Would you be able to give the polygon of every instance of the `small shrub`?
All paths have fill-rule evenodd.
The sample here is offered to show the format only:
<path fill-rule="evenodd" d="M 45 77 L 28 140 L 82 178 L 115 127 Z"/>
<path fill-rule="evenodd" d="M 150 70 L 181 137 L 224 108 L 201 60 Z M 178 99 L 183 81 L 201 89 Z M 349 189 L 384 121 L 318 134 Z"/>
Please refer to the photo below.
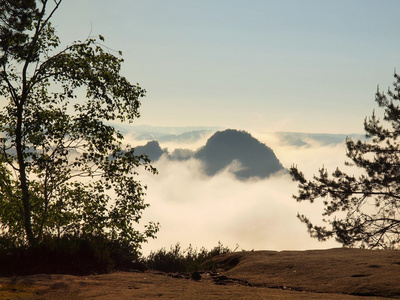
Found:
<path fill-rule="evenodd" d="M 211 258 L 221 254 L 232 252 L 232 250 L 224 246 L 219 241 L 218 245 L 211 250 L 208 250 L 203 247 L 199 251 L 190 245 L 186 250 L 183 250 L 178 242 L 175 246 L 171 246 L 169 252 L 164 248 L 154 252 L 151 252 L 148 257 L 143 260 L 148 268 L 165 272 L 189 272 L 198 271 L 201 269 L 212 269 L 216 267 L 209 261 Z M 205 262 L 209 262 L 206 265 Z"/>
<path fill-rule="evenodd" d="M 55 237 L 46 237 L 37 247 L 33 248 L 23 247 L 5 247 L 0 250 L 0 275 L 6 276 L 45 273 L 85 275 L 96 273 L 106 273 L 115 270 L 126 270 L 137 269 L 144 270 L 145 266 L 140 261 L 138 253 L 127 243 L 117 240 L 111 240 L 101 236 L 63 236 L 59 238 Z"/>

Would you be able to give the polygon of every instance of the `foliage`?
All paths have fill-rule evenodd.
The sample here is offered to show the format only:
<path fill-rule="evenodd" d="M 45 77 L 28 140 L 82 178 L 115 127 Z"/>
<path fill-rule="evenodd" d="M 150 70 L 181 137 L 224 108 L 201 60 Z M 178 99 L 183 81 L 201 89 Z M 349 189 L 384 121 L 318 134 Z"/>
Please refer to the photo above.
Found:
<path fill-rule="evenodd" d="M 86 275 L 96 273 L 106 273 L 115 270 L 123 271 L 136 270 L 144 270 L 145 268 L 135 250 L 127 243 L 122 243 L 119 241 L 113 241 L 100 236 L 90 236 L 80 237 L 64 235 L 62 238 L 52 237 L 45 237 L 38 247 L 0 247 L 0 276 L 6 276 L 25 275 L 41 273 Z"/>
<path fill-rule="evenodd" d="M 205 266 L 204 264 L 213 257 L 222 254 L 232 252 L 232 250 L 224 246 L 219 241 L 218 245 L 211 250 L 208 250 L 203 247 L 199 250 L 195 249 L 190 245 L 186 250 L 182 250 L 180 244 L 178 243 L 173 247 L 171 246 L 169 251 L 163 248 L 155 252 L 151 252 L 144 262 L 151 269 L 167 272 L 188 272 L 197 271 L 203 268 L 213 267 L 209 265 Z"/>
<path fill-rule="evenodd" d="M 134 228 L 140 220 L 142 212 L 148 205 L 143 202 L 145 187 L 137 179 L 137 168 L 141 166 L 151 172 L 156 172 L 146 156 L 135 156 L 133 149 L 122 143 L 123 137 L 109 122 L 120 120 L 131 122 L 139 116 L 140 98 L 145 95 L 145 90 L 138 85 L 131 84 L 120 72 L 123 60 L 120 53 L 115 55 L 100 43 L 105 41 L 102 35 L 97 39 L 91 37 L 84 41 L 78 41 L 60 50 L 60 42 L 50 22 L 51 18 L 60 5 L 62 0 L 49 1 L 45 0 L 0 0 L 0 98 L 2 105 L 0 113 L 0 234 L 18 246 L 26 245 L 37 246 L 48 236 L 61 238 L 62 236 L 83 238 L 96 236 L 127 243 L 139 251 L 141 243 L 154 236 L 158 229 L 158 224 L 151 223 L 145 226 L 144 232 L 140 232 Z"/>
<path fill-rule="evenodd" d="M 321 168 L 318 175 L 311 180 L 306 180 L 303 173 L 294 166 L 290 170 L 293 179 L 299 182 L 299 193 L 293 197 L 298 201 L 314 201 L 321 199 L 324 205 L 323 220 L 330 227 L 314 225 L 305 215 L 298 215 L 301 221 L 305 223 L 311 236 L 323 241 L 334 236 L 344 246 L 388 249 L 393 248 L 400 248 L 400 146 L 399 142 L 400 130 L 400 77 L 395 73 L 394 91 L 389 89 L 386 94 L 378 90 L 376 94 L 376 102 L 384 112 L 383 121 L 373 113 L 371 117 L 365 119 L 364 124 L 367 139 L 355 141 L 351 139 L 346 140 L 347 151 L 346 155 L 352 160 L 345 165 L 356 167 L 363 172 L 361 176 L 349 175 L 337 168 L 330 177 L 326 168 Z"/>

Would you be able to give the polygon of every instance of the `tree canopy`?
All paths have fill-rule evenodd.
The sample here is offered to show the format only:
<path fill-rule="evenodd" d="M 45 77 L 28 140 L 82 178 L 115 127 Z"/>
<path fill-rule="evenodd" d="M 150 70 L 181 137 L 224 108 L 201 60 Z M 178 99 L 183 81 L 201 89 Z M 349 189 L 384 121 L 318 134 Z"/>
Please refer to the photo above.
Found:
<path fill-rule="evenodd" d="M 0 0 L 0 135 L 1 139 L 0 164 L 0 233 L 2 238 L 10 239 L 16 245 L 37 245 L 45 236 L 82 235 L 100 235 L 127 242 L 138 249 L 141 243 L 154 236 L 159 226 L 154 223 L 146 224 L 142 232 L 134 228 L 141 218 L 142 212 L 148 205 L 144 202 L 145 188 L 137 178 L 137 170 L 140 166 L 151 172 L 156 172 L 145 155 L 136 156 L 131 146 L 123 144 L 123 136 L 109 122 L 118 120 L 130 122 L 139 117 L 140 98 L 145 95 L 145 90 L 137 84 L 132 84 L 120 73 L 123 60 L 120 53 L 115 53 L 102 45 L 105 39 L 101 36 L 75 42 L 62 49 L 50 19 L 60 6 L 62 0 Z"/>
<path fill-rule="evenodd" d="M 346 140 L 347 156 L 351 161 L 345 163 L 362 174 L 358 176 L 348 174 L 338 168 L 329 177 L 327 168 L 321 168 L 318 175 L 311 180 L 307 180 L 302 172 L 298 170 L 297 166 L 292 166 L 291 173 L 293 179 L 299 182 L 299 193 L 293 197 L 298 201 L 322 201 L 324 206 L 323 219 L 327 226 L 314 225 L 306 215 L 298 215 L 301 221 L 305 223 L 311 236 L 323 241 L 332 237 L 345 246 L 353 247 L 374 248 L 400 248 L 400 145 L 399 141 L 400 133 L 400 77 L 395 73 L 394 89 L 385 93 L 378 90 L 376 94 L 376 101 L 379 107 L 383 112 L 383 118 L 376 117 L 375 110 L 371 116 L 365 119 L 364 124 L 367 139 L 355 141 L 351 139 Z"/>

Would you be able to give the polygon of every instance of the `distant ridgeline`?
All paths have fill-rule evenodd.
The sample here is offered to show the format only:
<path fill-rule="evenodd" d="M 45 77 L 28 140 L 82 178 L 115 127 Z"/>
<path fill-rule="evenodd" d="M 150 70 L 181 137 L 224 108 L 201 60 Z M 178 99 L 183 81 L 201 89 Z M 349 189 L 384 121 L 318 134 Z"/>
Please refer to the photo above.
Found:
<path fill-rule="evenodd" d="M 205 174 L 212 176 L 229 167 L 229 171 L 233 173 L 238 179 L 245 180 L 254 177 L 265 178 L 277 172 L 285 170 L 275 155 L 271 148 L 268 147 L 254 138 L 247 132 L 228 129 L 224 131 L 219 131 L 209 138 L 205 146 L 196 151 L 184 149 L 178 149 L 170 154 L 166 149 L 162 149 L 157 141 L 148 142 L 145 146 L 139 146 L 135 148 L 135 154 L 145 154 L 153 161 L 157 161 L 164 153 L 170 160 L 185 160 L 194 157 L 202 162 Z"/>
<path fill-rule="evenodd" d="M 294 146 L 299 147 L 311 147 L 312 143 L 324 146 L 332 146 L 337 145 L 343 143 L 347 138 L 351 138 L 355 140 L 366 140 L 365 135 L 359 134 L 335 134 L 313 133 L 286 132 L 278 132 L 276 133 L 280 140 L 282 144 Z"/>
<path fill-rule="evenodd" d="M 171 141 L 178 142 L 182 141 L 187 142 L 194 142 L 201 139 L 206 135 L 211 134 L 218 130 L 223 130 L 219 127 L 193 126 L 195 127 L 157 127 L 144 125 L 134 126 L 135 136 L 135 140 L 155 140 L 161 142 L 166 142 Z M 119 131 L 125 134 L 129 133 L 133 129 L 130 127 L 124 127 L 120 125 L 116 125 Z"/>

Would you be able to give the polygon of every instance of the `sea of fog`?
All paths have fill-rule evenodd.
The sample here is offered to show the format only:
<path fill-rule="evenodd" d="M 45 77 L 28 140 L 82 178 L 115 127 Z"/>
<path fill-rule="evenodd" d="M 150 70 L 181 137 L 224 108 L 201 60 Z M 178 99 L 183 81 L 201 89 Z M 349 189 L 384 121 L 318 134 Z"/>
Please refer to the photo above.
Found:
<path fill-rule="evenodd" d="M 291 197 L 297 190 L 297 185 L 288 174 L 280 174 L 261 180 L 257 179 L 245 181 L 238 180 L 229 172 L 229 168 L 212 177 L 204 175 L 199 161 L 195 159 L 184 161 L 172 161 L 164 157 L 154 163 L 160 174 L 155 175 L 142 171 L 139 179 L 148 187 L 145 199 L 151 206 L 144 211 L 141 225 L 151 221 L 160 222 L 161 228 L 156 238 L 143 245 L 142 251 L 144 255 L 164 247 L 168 249 L 178 243 L 185 249 L 190 245 L 199 249 L 203 247 L 210 249 L 220 242 L 225 246 L 240 250 L 298 250 L 331 248 L 341 246 L 333 240 L 322 243 L 310 237 L 305 226 L 296 217 L 297 213 L 305 214 L 317 223 L 321 218 L 322 208 L 321 204 L 298 203 Z M 306 141 L 306 145 L 295 145 L 285 142 L 280 134 L 249 132 L 257 139 L 271 148 L 286 169 L 295 164 L 309 178 L 323 166 L 334 172 L 337 166 L 342 167 L 346 160 L 344 139 L 341 143 L 326 144 L 310 139 Z M 160 142 L 160 146 L 171 152 L 177 148 L 196 150 L 205 144 L 210 134 L 195 142 Z M 134 141 L 132 136 L 127 135 L 135 145 L 144 145 L 145 141 Z"/>

